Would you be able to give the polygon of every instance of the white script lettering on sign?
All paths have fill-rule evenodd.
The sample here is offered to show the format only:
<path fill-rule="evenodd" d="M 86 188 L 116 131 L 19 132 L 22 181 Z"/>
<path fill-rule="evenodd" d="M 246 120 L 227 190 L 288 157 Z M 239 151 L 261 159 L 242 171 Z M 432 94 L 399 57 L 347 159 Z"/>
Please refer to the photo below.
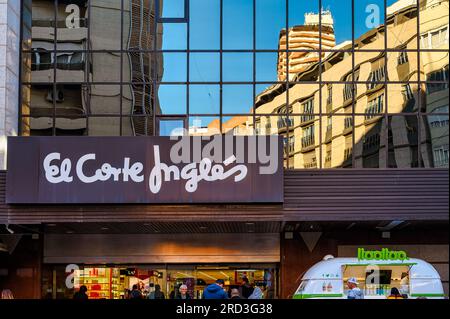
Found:
<path fill-rule="evenodd" d="M 245 179 L 248 174 L 247 166 L 242 164 L 236 165 L 227 170 L 225 169 L 236 162 L 236 156 L 229 156 L 222 164 L 215 164 L 208 158 L 204 158 L 198 163 L 190 163 L 181 168 L 174 165 L 170 166 L 161 162 L 159 146 L 154 146 L 154 160 L 155 164 L 151 171 L 148 181 L 150 191 L 154 194 L 159 193 L 162 187 L 163 182 L 177 181 L 182 179 L 186 181 L 185 188 L 187 192 L 194 193 L 198 188 L 198 184 L 202 181 L 211 182 L 228 179 L 233 176 L 236 183 Z M 85 170 L 85 166 L 88 161 L 96 161 L 96 153 L 90 153 L 82 156 L 77 161 L 75 167 L 76 177 L 83 183 L 89 184 L 108 181 L 112 179 L 115 182 L 129 182 L 130 180 L 136 183 L 140 183 L 144 182 L 144 165 L 140 162 L 131 163 L 131 159 L 125 156 L 122 167 L 115 167 L 108 163 L 104 163 L 97 169 L 93 175 L 88 176 Z M 46 180 L 50 183 L 54 184 L 65 183 L 72 183 L 74 178 L 72 175 L 72 161 L 68 158 L 61 160 L 61 153 L 54 152 L 47 155 L 43 162 Z"/>

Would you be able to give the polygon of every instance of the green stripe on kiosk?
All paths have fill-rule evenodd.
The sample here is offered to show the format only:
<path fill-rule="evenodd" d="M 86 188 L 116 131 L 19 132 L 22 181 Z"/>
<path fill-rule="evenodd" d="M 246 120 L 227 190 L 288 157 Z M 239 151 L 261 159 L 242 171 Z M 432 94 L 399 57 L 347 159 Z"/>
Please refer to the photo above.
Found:
<path fill-rule="evenodd" d="M 294 295 L 293 299 L 307 299 L 324 298 L 341 298 L 345 295 L 341 294 L 304 294 L 300 295 Z"/>

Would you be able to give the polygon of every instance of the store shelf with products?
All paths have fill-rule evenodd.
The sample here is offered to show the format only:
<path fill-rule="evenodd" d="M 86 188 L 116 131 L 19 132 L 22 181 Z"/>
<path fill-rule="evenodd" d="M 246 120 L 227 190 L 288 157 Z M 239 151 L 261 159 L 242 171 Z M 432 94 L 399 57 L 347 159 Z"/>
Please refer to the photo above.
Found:
<path fill-rule="evenodd" d="M 125 297 L 126 280 L 126 276 L 120 274 L 120 269 L 118 268 L 113 268 L 112 270 L 111 283 L 111 289 L 112 299 L 124 299 Z"/>
<path fill-rule="evenodd" d="M 87 293 L 90 299 L 111 299 L 111 291 L 112 287 L 111 282 L 111 269 L 107 268 L 86 268 L 79 271 L 79 281 L 80 285 L 85 285 L 87 288 Z"/>

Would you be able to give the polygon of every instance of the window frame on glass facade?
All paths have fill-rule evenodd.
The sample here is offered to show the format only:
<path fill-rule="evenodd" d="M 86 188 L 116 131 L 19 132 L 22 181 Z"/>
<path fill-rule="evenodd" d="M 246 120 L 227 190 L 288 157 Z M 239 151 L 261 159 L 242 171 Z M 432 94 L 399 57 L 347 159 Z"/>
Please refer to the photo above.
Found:
<path fill-rule="evenodd" d="M 157 23 L 187 23 L 189 20 L 189 5 L 190 0 L 176 0 L 179 1 L 183 1 L 184 5 L 184 16 L 182 17 L 163 17 L 162 14 L 160 4 L 161 3 L 157 0 L 155 2 L 155 14 Z"/>

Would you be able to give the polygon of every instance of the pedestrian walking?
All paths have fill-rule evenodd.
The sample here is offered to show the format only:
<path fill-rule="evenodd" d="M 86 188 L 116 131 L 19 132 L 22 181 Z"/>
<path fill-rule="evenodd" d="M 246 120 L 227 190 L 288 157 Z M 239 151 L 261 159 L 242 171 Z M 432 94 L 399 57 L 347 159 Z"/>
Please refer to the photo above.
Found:
<path fill-rule="evenodd" d="M 224 291 L 223 286 L 224 288 L 224 280 L 220 279 L 216 281 L 217 282 L 206 287 L 203 294 L 203 298 L 206 299 L 228 299 L 228 294 Z"/>

